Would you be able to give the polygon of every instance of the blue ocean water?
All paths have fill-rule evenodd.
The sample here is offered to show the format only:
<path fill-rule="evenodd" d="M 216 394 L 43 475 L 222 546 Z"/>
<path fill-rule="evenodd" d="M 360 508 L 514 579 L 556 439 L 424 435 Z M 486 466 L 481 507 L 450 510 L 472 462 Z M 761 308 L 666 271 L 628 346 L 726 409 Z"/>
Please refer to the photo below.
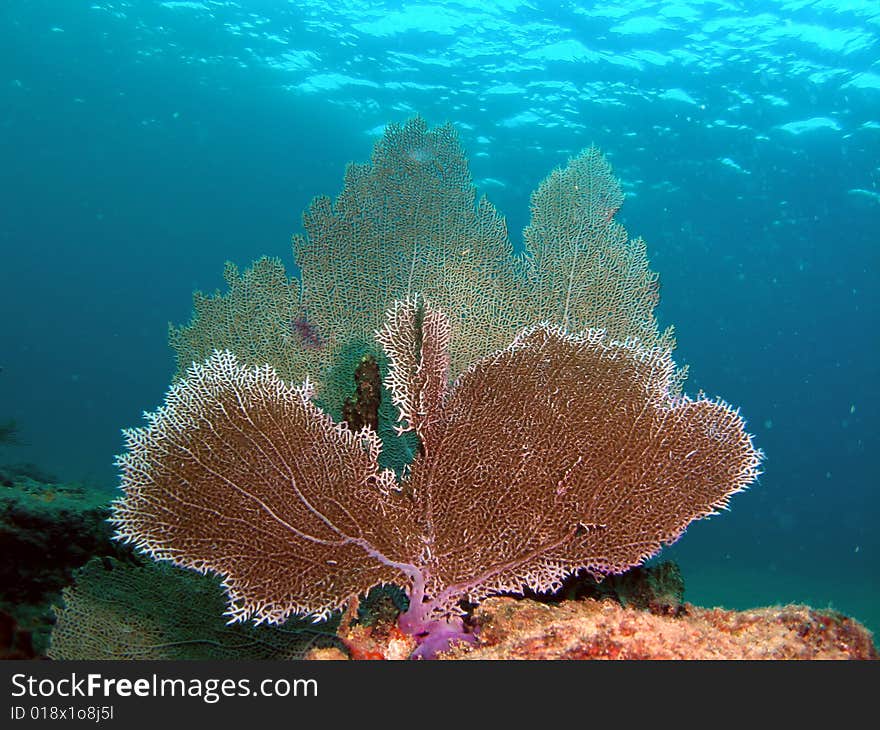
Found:
<path fill-rule="evenodd" d="M 529 194 L 550 170 L 593 142 L 607 154 L 628 195 L 618 217 L 632 235 L 643 236 L 662 283 L 660 320 L 677 327 L 677 359 L 691 366 L 687 392 L 705 391 L 739 405 L 766 457 L 761 481 L 733 499 L 731 512 L 696 524 L 665 555 L 681 563 L 692 603 L 741 607 L 793 601 L 841 609 L 880 631 L 880 555 L 878 479 L 878 241 L 880 237 L 880 4 L 866 0 L 787 0 L 596 3 L 492 0 L 447 2 L 116 1 L 10 0 L 0 5 L 0 308 L 0 422 L 17 419 L 22 444 L 0 446 L 0 463 L 30 461 L 67 479 L 115 487 L 114 455 L 122 450 L 121 428 L 142 424 L 141 413 L 159 405 L 174 368 L 166 326 L 190 319 L 192 290 L 221 288 L 224 260 L 244 266 L 262 254 L 281 256 L 292 270 L 289 236 L 300 229 L 300 214 L 315 194 L 338 194 L 347 161 L 365 161 L 384 125 L 421 113 L 431 125 L 452 121 L 461 135 L 477 186 L 504 213 L 517 246 L 528 219 Z"/>

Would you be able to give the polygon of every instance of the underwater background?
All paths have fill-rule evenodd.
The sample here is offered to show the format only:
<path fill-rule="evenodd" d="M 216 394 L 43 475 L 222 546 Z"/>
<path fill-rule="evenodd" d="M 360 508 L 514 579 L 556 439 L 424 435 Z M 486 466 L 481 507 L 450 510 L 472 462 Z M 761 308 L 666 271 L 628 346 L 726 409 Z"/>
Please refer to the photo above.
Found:
<path fill-rule="evenodd" d="M 338 195 L 347 161 L 365 161 L 385 124 L 422 114 L 432 126 L 451 120 L 460 134 L 477 188 L 505 215 L 516 246 L 529 217 L 529 194 L 550 171 L 593 142 L 606 153 L 628 196 L 616 219 L 647 242 L 652 267 L 661 276 L 660 326 L 676 325 L 678 363 L 691 366 L 686 392 L 706 391 L 740 407 L 766 456 L 760 482 L 733 499 L 730 512 L 695 524 L 662 556 L 680 562 L 691 603 L 741 608 L 790 601 L 840 609 L 880 631 L 879 427 L 878 244 L 880 240 L 880 3 L 854 0 L 585 3 L 533 2 L 288 2 L 260 0 L 186 2 L 9 0 L 0 6 L 0 312 L 0 424 L 16 421 L 18 443 L 0 444 L 0 464 L 29 462 L 60 479 L 117 489 L 113 456 L 123 450 L 120 428 L 142 425 L 141 412 L 159 406 L 175 367 L 166 327 L 190 321 L 192 291 L 221 288 L 224 260 L 243 267 L 261 255 L 279 256 L 293 272 L 289 235 L 301 230 L 300 215 L 315 194 Z"/>

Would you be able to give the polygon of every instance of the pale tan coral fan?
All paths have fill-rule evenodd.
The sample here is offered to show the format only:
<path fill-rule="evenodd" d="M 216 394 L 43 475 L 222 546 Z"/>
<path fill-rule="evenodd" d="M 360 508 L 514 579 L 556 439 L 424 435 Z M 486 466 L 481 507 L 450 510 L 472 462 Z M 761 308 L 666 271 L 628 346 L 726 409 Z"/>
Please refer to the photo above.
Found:
<path fill-rule="evenodd" d="M 315 198 L 302 218 L 306 234 L 293 237 L 294 257 L 302 272 L 303 297 L 318 329 L 337 353 L 352 343 L 369 347 L 389 305 L 419 292 L 447 313 L 453 336 L 450 354 L 454 373 L 466 367 L 473 359 L 503 345 L 529 316 L 520 307 L 523 283 L 503 219 L 485 198 L 477 200 L 464 153 L 454 129 L 448 124 L 429 131 L 424 119 L 417 117 L 402 125 L 389 125 L 374 149 L 370 164 L 349 164 L 343 189 L 335 202 L 326 197 Z"/>
<path fill-rule="evenodd" d="M 291 325 L 301 313 L 300 281 L 287 277 L 283 263 L 277 258 L 261 257 L 242 273 L 229 261 L 223 271 L 228 293 L 215 292 L 211 297 L 197 291 L 194 295 L 194 312 L 191 322 L 183 327 L 169 326 L 169 341 L 177 354 L 177 377 L 182 377 L 192 363 L 204 361 L 215 350 L 230 350 L 244 362 L 255 365 L 270 363 L 285 380 L 299 383 L 309 374 L 313 378 L 326 367 L 326 353 L 319 348 L 303 346 Z"/>
<path fill-rule="evenodd" d="M 176 569 L 165 563 L 147 562 L 140 566 L 103 557 L 94 559 L 76 573 L 74 584 L 63 590 L 63 606 L 55 608 L 56 619 L 47 656 L 55 660 L 164 660 L 299 659 L 312 647 L 336 643 L 328 629 L 318 629 L 310 622 L 293 620 L 282 626 L 255 626 L 244 623 L 228 623 L 223 617 L 226 596 L 216 578 Z"/>
<path fill-rule="evenodd" d="M 542 182 L 531 198 L 531 220 L 524 233 L 528 256 L 529 302 L 532 306 L 532 322 L 547 321 L 559 324 L 573 333 L 589 328 L 602 328 L 615 339 L 637 338 L 647 346 L 659 344 L 673 349 L 672 330 L 659 335 L 653 313 L 659 298 L 658 275 L 649 269 L 645 243 L 640 239 L 629 239 L 626 230 L 613 218 L 623 201 L 623 194 L 607 160 L 596 147 L 584 149 L 563 168 L 557 168 Z"/>
<path fill-rule="evenodd" d="M 450 124 L 431 129 L 417 116 L 402 125 L 388 125 L 368 164 L 349 164 L 343 188 L 335 201 L 325 196 L 315 198 L 303 216 L 305 234 L 293 236 L 293 255 L 301 271 L 301 282 L 287 278 L 279 260 L 262 258 L 240 277 L 235 267 L 227 266 L 228 295 L 195 296 L 195 314 L 189 326 L 171 329 L 171 343 L 178 353 L 179 377 L 192 362 L 202 362 L 215 349 L 231 349 L 245 364 L 272 364 L 283 378 L 299 381 L 308 374 L 332 411 L 349 395 L 350 375 L 360 357 L 373 346 L 373 332 L 382 325 L 384 313 L 393 302 L 419 293 L 445 312 L 449 322 L 451 372 L 454 377 L 475 360 L 506 345 L 522 328 L 545 320 L 574 332 L 601 327 L 616 339 L 638 338 L 643 344 L 674 347 L 671 327 L 659 334 L 653 312 L 658 296 L 657 275 L 649 269 L 644 241 L 629 238 L 624 228 L 612 219 L 624 197 L 607 161 L 593 146 L 552 172 L 531 196 L 531 222 L 524 232 L 526 256 L 514 255 L 504 219 L 485 197 L 478 199 L 459 138 Z M 305 316 L 322 346 L 313 348 L 289 335 L 290 321 L 297 316 Z"/>

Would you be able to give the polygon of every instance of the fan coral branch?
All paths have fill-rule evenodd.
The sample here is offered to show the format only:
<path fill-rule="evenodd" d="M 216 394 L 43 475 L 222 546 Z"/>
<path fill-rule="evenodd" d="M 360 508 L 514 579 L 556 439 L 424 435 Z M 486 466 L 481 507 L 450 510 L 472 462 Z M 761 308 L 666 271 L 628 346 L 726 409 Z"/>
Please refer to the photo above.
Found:
<path fill-rule="evenodd" d="M 405 553 L 406 536 L 416 531 L 392 489 L 394 473 L 377 469 L 379 443 L 375 432 L 366 428 L 355 434 L 343 424 L 336 424 L 309 400 L 310 386 L 289 387 L 269 368 L 242 368 L 232 354 L 217 352 L 204 364 L 192 366 L 184 379 L 171 387 L 164 407 L 148 417 L 148 428 L 126 431 L 128 452 L 118 459 L 126 496 L 114 505 L 118 537 L 132 541 L 157 559 L 168 559 L 177 565 L 224 574 L 232 618 L 278 622 L 297 612 L 323 616 L 342 606 L 348 597 L 398 577 L 399 568 L 383 558 L 383 552 Z"/>
<path fill-rule="evenodd" d="M 659 297 L 658 275 L 649 269 L 644 242 L 640 239 L 629 240 L 626 230 L 613 219 L 623 200 L 623 194 L 608 162 L 597 148 L 591 146 L 571 160 L 566 167 L 555 169 L 540 185 L 531 198 L 532 219 L 524 232 L 528 258 L 528 275 L 532 292 L 533 322 L 550 321 L 572 332 L 581 331 L 589 327 L 602 328 L 617 340 L 635 336 L 646 345 L 662 344 L 672 349 L 672 331 L 659 335 L 653 313 Z"/>
<path fill-rule="evenodd" d="M 423 300 L 416 296 L 405 301 L 396 302 L 388 314 L 386 324 L 376 335 L 390 360 L 390 369 L 386 384 L 391 392 L 394 405 L 398 407 L 401 421 L 405 424 L 398 429 L 400 433 L 412 430 L 417 433 L 425 450 L 433 446 L 435 425 L 440 416 L 442 403 L 446 393 L 450 359 L 448 350 L 450 342 L 450 327 L 448 318 L 437 311 L 427 309 Z"/>
<path fill-rule="evenodd" d="M 675 369 L 667 350 L 612 341 L 599 330 L 576 336 L 546 325 L 525 330 L 508 348 L 477 362 L 457 380 L 446 400 L 436 448 L 414 464 L 410 484 L 431 550 L 426 590 L 438 613 L 453 611 L 463 593 L 473 601 L 496 591 L 519 591 L 524 584 L 538 591 L 553 590 L 567 574 L 583 568 L 597 576 L 620 572 L 638 564 L 680 536 L 689 522 L 713 513 L 756 477 L 759 458 L 738 414 L 723 402 L 669 397 Z"/>

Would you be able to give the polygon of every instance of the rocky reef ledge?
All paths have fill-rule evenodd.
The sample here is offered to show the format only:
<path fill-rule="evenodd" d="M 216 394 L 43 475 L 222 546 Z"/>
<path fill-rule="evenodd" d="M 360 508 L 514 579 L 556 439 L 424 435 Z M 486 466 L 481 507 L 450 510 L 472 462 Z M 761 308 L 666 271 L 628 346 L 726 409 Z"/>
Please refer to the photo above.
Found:
<path fill-rule="evenodd" d="M 110 491 L 85 485 L 62 483 L 50 475 L 43 474 L 37 466 L 26 464 L 13 466 L 0 466 L 0 550 L 4 558 L 0 562 L 0 659 L 42 658 L 55 619 L 51 606 L 60 601 L 62 589 L 73 581 L 74 572 L 94 556 L 117 555 L 121 549 L 111 541 L 112 527 L 108 524 Z"/>
<path fill-rule="evenodd" d="M 856 621 L 841 614 L 795 605 L 740 611 L 700 608 L 684 603 L 684 612 L 680 616 L 657 615 L 608 600 L 589 599 L 549 605 L 529 600 L 517 601 L 510 598 L 494 598 L 486 601 L 477 609 L 474 618 L 480 628 L 478 645 L 472 649 L 452 651 L 447 658 L 470 659 L 750 659 L 877 659 L 878 655 L 869 631 Z"/>
<path fill-rule="evenodd" d="M 615 659 L 622 660 L 722 659 L 763 660 L 803 660 L 880 659 L 871 632 L 855 620 L 837 612 L 800 605 L 787 605 L 741 611 L 698 607 L 683 601 L 684 583 L 675 563 L 663 563 L 647 568 L 639 568 L 597 584 L 587 579 L 573 579 L 557 596 L 501 597 L 488 598 L 475 608 L 468 620 L 477 635 L 476 644 L 458 647 L 438 658 L 458 660 L 480 659 L 559 660 Z M 374 622 L 341 626 L 339 637 L 347 652 L 337 648 L 316 649 L 306 656 L 311 659 L 400 659 L 408 657 L 414 646 L 413 639 L 402 634 L 386 616 Z"/>
<path fill-rule="evenodd" d="M 560 660 L 614 659 L 631 660 L 716 659 L 771 660 L 798 659 L 802 660 L 879 659 L 870 632 L 855 620 L 835 612 L 794 605 L 739 611 L 700 608 L 686 603 L 680 615 L 661 615 L 606 599 L 583 599 L 550 604 L 528 599 L 499 597 L 487 599 L 476 609 L 472 619 L 478 631 L 478 643 L 448 652 L 438 658 L 458 660 L 494 660 L 499 659 Z M 333 648 L 313 650 L 307 659 L 395 659 L 408 657 L 410 640 L 390 624 L 365 628 L 353 627 L 345 638 L 349 653 Z"/>

